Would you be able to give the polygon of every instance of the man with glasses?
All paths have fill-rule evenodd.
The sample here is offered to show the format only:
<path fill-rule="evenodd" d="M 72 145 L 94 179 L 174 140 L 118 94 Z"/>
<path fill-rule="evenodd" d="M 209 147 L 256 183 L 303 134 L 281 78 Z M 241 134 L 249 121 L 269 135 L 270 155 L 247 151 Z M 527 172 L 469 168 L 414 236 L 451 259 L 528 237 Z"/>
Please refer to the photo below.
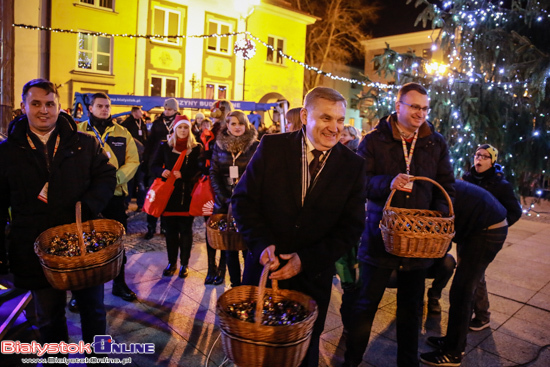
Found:
<path fill-rule="evenodd" d="M 474 165 L 463 177 L 464 180 L 479 186 L 490 192 L 504 207 L 507 211 L 506 219 L 509 227 L 514 223 L 522 216 L 522 210 L 520 204 L 515 195 L 511 184 L 506 180 L 501 166 L 496 163 L 498 156 L 498 150 L 493 146 L 489 144 L 482 144 L 476 151 L 474 158 Z M 474 295 L 474 309 L 475 317 L 471 320 L 469 328 L 473 331 L 479 331 L 489 327 L 490 316 L 489 307 L 489 302 L 485 278 L 485 274 L 483 273 Z"/>
<path fill-rule="evenodd" d="M 418 311 L 423 305 L 425 270 L 433 263 L 432 259 L 398 257 L 386 252 L 379 226 L 384 205 L 391 191 L 398 190 L 392 199 L 392 207 L 438 210 L 448 214 L 449 208 L 442 192 L 431 183 L 424 181 L 409 181 L 409 175 L 429 177 L 442 185 L 450 196 L 454 196 L 454 179 L 447 144 L 443 138 L 426 119 L 429 112 L 428 92 L 418 83 L 408 83 L 401 88 L 397 95 L 396 112 L 381 119 L 375 128 L 366 135 L 360 144 L 357 153 L 366 159 L 367 193 L 367 218 L 358 253 L 360 265 L 361 286 L 358 297 L 352 308 L 351 323 L 346 345 L 345 366 L 358 366 L 361 362 L 369 340 L 372 324 L 380 302 L 393 270 L 397 270 L 397 312 L 396 319 L 398 350 L 397 366 L 418 366 L 418 336 L 420 321 Z"/>

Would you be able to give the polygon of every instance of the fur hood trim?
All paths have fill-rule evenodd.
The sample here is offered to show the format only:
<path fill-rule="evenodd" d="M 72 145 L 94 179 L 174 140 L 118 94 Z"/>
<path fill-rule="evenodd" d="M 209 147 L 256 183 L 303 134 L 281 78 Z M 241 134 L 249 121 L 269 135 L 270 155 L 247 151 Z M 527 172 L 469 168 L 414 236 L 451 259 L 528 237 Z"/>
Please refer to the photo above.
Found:
<path fill-rule="evenodd" d="M 250 128 L 246 130 L 243 135 L 236 137 L 229 133 L 227 127 L 221 130 L 218 134 L 216 139 L 216 143 L 218 147 L 228 152 L 236 154 L 241 151 L 246 152 L 257 140 L 258 133 L 254 127 L 250 126 Z"/>

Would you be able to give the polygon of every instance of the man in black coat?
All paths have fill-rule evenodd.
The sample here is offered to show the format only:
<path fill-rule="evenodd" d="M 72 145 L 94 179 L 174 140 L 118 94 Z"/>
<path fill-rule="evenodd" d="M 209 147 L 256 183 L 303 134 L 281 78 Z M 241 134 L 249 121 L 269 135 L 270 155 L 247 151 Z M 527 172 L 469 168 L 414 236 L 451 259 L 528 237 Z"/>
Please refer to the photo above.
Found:
<path fill-rule="evenodd" d="M 480 280 L 488 266 L 502 248 L 508 232 L 508 224 L 506 219 L 507 211 L 499 201 L 487 191 L 477 186 L 464 181 L 455 181 L 455 187 L 456 193 L 454 206 L 455 214 L 455 228 L 456 234 L 454 240 L 457 244 L 458 265 L 454 276 L 449 295 L 450 305 L 446 337 L 429 337 L 426 342 L 439 350 L 421 354 L 421 361 L 426 364 L 436 366 L 460 366 L 467 339 L 468 330 L 471 317 L 474 294 Z"/>
<path fill-rule="evenodd" d="M 145 122 L 143 120 L 143 112 L 139 106 L 133 106 L 131 110 L 131 114 L 120 124 L 127 129 L 135 140 L 138 150 L 140 158 L 140 165 L 133 178 L 128 183 L 128 195 L 125 199 L 126 207 L 127 207 L 135 195 L 137 202 L 137 212 L 142 210 L 147 192 L 146 187 L 146 175 L 148 171 L 144 158 L 144 150 L 147 142 L 148 132 Z"/>
<path fill-rule="evenodd" d="M 313 329 L 310 345 L 302 366 L 318 366 L 319 354 L 319 339 L 323 329 L 330 298 L 335 261 L 356 244 L 364 225 L 365 181 L 365 166 L 363 160 L 338 142 L 344 126 L 346 102 L 343 96 L 331 88 L 317 87 L 306 95 L 300 116 L 305 128 L 296 132 L 264 136 L 245 173 L 233 192 L 232 202 L 235 218 L 249 250 L 245 263 L 243 284 L 258 284 L 263 266 L 271 261 L 271 279 L 278 279 L 280 287 L 300 291 L 310 296 L 317 302 L 319 313 Z"/>
<path fill-rule="evenodd" d="M 48 282 L 43 272 L 37 256 L 34 252 L 34 241 L 42 232 L 52 227 L 75 222 L 75 203 L 81 200 L 83 221 L 97 217 L 113 195 L 117 183 L 115 167 L 108 163 L 109 159 L 97 140 L 91 136 L 79 133 L 73 119 L 65 113 L 60 113 L 59 97 L 55 84 L 43 79 L 34 79 L 25 84 L 23 88 L 21 107 L 25 114 L 10 123 L 7 140 L 0 143 L 0 214 L 3 219 L 8 217 L 8 208 L 11 208 L 10 232 L 8 246 L 10 270 L 14 275 L 15 286 L 32 291 L 38 318 L 38 326 L 42 342 L 69 342 L 65 314 L 66 292 L 54 289 Z M 94 335 L 104 335 L 106 330 L 106 314 L 103 302 L 105 288 L 101 285 L 72 292 L 81 306 L 81 322 L 84 343 L 92 343 Z M 0 233 L 0 249 L 5 241 L 3 229 Z"/>

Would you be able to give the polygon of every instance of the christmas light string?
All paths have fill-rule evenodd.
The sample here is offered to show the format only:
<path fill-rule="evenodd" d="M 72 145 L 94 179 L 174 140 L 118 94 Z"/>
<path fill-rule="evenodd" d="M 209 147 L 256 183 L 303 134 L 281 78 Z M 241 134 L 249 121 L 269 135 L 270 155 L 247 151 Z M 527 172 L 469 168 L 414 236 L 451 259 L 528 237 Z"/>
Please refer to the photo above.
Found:
<path fill-rule="evenodd" d="M 372 82 L 368 83 L 354 79 L 338 76 L 309 65 L 286 54 L 248 32 L 235 32 L 220 34 L 186 35 L 164 35 L 120 34 L 101 32 L 81 31 L 77 31 L 70 29 L 53 28 L 49 27 L 29 25 L 25 24 L 13 24 L 12 26 L 26 29 L 35 30 L 48 31 L 56 33 L 61 33 L 80 34 L 92 36 L 115 37 L 153 39 L 164 38 L 175 39 L 198 38 L 226 37 L 243 35 L 252 39 L 292 62 L 300 65 L 307 70 L 312 70 L 326 77 L 336 80 L 347 82 L 353 84 L 358 84 L 364 86 L 380 88 L 399 88 L 399 86 L 381 83 L 376 83 Z M 244 54 L 244 50 L 241 43 L 236 46 L 238 52 Z M 251 50 L 245 56 L 250 57 Z"/>

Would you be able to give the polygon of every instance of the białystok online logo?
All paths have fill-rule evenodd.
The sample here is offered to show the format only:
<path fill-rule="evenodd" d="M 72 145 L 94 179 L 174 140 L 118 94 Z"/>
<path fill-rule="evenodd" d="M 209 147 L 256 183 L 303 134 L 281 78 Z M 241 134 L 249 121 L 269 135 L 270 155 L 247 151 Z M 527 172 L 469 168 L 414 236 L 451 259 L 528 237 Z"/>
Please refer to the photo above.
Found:
<path fill-rule="evenodd" d="M 23 343 L 16 341 L 5 340 L 0 342 L 0 350 L 2 354 L 33 354 L 38 356 L 42 356 L 46 354 L 73 354 L 78 353 L 82 354 L 86 353 L 91 354 L 93 348 L 93 353 L 98 354 L 154 354 L 155 350 L 155 343 L 115 343 L 115 340 L 109 335 L 96 335 L 92 344 L 81 341 L 77 343 L 67 343 L 65 342 L 40 344 L 35 341 L 28 343 Z"/>

